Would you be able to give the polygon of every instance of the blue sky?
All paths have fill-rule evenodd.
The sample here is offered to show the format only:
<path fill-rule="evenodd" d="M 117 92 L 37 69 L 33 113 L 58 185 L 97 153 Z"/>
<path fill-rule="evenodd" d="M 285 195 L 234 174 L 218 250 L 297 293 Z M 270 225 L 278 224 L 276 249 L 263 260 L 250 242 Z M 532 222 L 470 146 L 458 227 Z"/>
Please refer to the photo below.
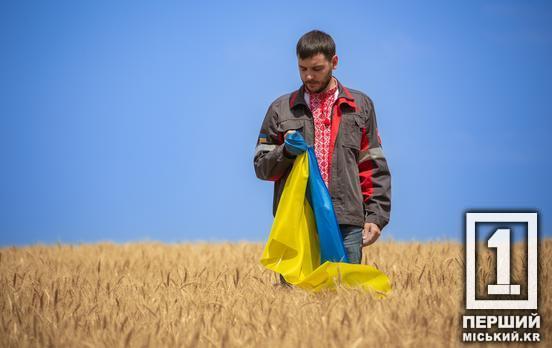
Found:
<path fill-rule="evenodd" d="M 547 235 L 547 214 L 552 213 L 550 194 L 552 110 L 552 5 L 545 1 L 384 2 L 366 1 L 322 2 L 143 2 L 5 1 L 0 4 L 0 161 L 0 245 L 37 243 L 158 240 L 168 242 L 196 240 L 266 241 L 271 225 L 272 183 L 256 179 L 251 161 L 260 125 L 270 101 L 301 86 L 294 49 L 301 34 L 316 28 L 333 35 L 340 60 L 335 76 L 346 86 L 366 92 L 374 101 L 385 153 L 394 179 L 392 218 L 383 235 L 398 240 L 462 239 L 464 211 L 479 209 L 539 210 L 541 234 Z"/>

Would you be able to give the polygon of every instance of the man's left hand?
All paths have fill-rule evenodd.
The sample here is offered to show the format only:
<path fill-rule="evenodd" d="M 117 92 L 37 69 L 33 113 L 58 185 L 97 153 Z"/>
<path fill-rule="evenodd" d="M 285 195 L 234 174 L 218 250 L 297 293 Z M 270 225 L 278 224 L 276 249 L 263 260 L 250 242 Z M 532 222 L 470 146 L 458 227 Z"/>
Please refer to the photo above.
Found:
<path fill-rule="evenodd" d="M 381 232 L 378 226 L 374 223 L 366 223 L 364 224 L 363 237 L 363 246 L 367 246 L 372 244 L 378 239 L 381 234 Z"/>

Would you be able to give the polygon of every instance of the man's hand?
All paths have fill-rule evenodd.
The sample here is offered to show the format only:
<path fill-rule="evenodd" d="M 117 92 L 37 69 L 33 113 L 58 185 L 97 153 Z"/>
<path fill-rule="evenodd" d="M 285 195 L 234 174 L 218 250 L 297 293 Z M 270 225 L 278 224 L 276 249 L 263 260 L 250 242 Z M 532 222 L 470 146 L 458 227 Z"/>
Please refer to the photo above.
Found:
<path fill-rule="evenodd" d="M 296 130 L 289 130 L 284 134 L 284 138 L 287 138 L 287 136 L 292 134 L 296 132 Z"/>
<path fill-rule="evenodd" d="M 284 154 L 288 157 L 294 157 L 299 155 L 307 150 L 307 145 L 301 133 L 295 130 L 290 130 L 285 133 L 284 138 Z"/>
<path fill-rule="evenodd" d="M 367 246 L 372 244 L 378 239 L 381 234 L 381 232 L 379 228 L 376 224 L 372 223 L 365 223 L 363 233 L 363 246 Z"/>

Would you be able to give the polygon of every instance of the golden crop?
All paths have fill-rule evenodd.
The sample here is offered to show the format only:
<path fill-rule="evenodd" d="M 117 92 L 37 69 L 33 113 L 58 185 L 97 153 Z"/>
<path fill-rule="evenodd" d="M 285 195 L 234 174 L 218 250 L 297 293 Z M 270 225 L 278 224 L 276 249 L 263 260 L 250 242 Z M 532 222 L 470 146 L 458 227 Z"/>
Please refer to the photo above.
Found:
<path fill-rule="evenodd" d="M 184 244 L 137 243 L 120 245 L 104 243 L 100 244 L 15 247 L 0 249 L 0 347 L 52 346 L 80 347 L 203 346 L 318 347 L 459 346 L 461 339 L 461 318 L 464 306 L 464 251 L 462 244 L 453 242 L 411 243 L 382 241 L 364 249 L 363 262 L 373 265 L 387 273 L 392 281 L 393 291 L 386 299 L 378 300 L 369 294 L 356 289 L 339 288 L 335 291 L 313 293 L 280 287 L 275 275 L 258 264 L 263 246 L 255 243 L 217 244 L 200 243 Z M 539 313 L 542 318 L 540 333 L 546 343 L 552 331 L 552 298 L 548 292 L 552 287 L 552 239 L 539 243 Z M 492 280 L 495 260 L 490 252 L 481 252 L 479 261 L 483 268 L 478 274 L 479 279 Z M 521 245 L 516 245 L 514 260 L 513 280 L 523 280 L 525 263 L 515 261 L 523 254 Z"/>

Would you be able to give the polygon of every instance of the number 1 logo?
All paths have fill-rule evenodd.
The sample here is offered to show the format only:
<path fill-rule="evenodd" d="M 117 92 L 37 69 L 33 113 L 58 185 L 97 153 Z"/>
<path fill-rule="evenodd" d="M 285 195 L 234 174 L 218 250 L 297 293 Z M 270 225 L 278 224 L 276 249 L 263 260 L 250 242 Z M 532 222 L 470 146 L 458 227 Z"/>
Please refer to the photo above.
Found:
<path fill-rule="evenodd" d="M 537 213 L 466 213 L 466 309 L 537 309 Z M 524 300 L 478 300 L 475 295 L 476 283 L 475 277 L 476 271 L 475 255 L 476 239 L 476 223 L 486 223 L 502 224 L 509 223 L 527 223 L 527 280 L 528 298 Z M 520 284 L 511 284 L 510 264 L 511 246 L 511 230 L 506 228 L 498 228 L 487 241 L 488 248 L 495 248 L 497 257 L 496 268 L 497 279 L 496 284 L 488 284 L 487 289 L 487 295 L 520 295 Z"/>
<path fill-rule="evenodd" d="M 510 236 L 511 232 L 510 229 L 497 229 L 495 233 L 490 237 L 487 243 L 488 247 L 497 249 L 497 284 L 489 284 L 487 293 L 490 295 L 503 295 L 507 294 L 512 295 L 520 295 L 520 285 L 510 285 Z"/>

